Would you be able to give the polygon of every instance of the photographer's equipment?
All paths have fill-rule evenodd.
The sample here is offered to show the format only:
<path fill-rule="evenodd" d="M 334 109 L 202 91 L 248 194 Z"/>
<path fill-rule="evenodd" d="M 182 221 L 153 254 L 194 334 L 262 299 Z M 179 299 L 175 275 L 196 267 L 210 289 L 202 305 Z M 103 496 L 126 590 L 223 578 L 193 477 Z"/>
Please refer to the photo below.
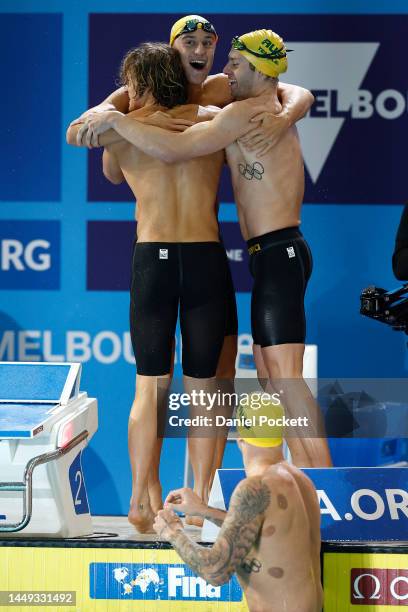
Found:
<path fill-rule="evenodd" d="M 363 290 L 360 297 L 361 303 L 360 313 L 365 316 L 372 318 L 389 325 L 394 329 L 398 331 L 403 331 L 408 335 L 408 296 L 404 297 L 408 294 L 408 282 L 401 287 L 393 291 L 387 291 L 381 288 L 371 286 Z"/>

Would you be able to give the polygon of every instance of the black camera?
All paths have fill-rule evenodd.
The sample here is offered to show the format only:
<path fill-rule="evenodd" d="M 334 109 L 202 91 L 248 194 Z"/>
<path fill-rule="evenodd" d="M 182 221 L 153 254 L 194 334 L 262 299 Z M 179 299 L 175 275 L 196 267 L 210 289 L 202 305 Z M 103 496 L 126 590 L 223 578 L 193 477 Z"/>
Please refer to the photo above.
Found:
<path fill-rule="evenodd" d="M 381 288 L 371 286 L 363 290 L 360 297 L 361 303 L 360 313 L 364 315 L 390 325 L 393 329 L 403 331 L 408 335 L 408 297 L 403 297 L 408 294 L 408 282 L 401 287 L 394 291 L 387 291 Z"/>

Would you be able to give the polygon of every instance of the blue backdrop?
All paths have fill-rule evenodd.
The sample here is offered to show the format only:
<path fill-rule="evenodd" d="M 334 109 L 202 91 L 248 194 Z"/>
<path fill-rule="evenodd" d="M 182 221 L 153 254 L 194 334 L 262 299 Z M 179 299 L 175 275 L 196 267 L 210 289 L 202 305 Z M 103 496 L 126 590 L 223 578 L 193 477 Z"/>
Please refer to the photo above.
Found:
<path fill-rule="evenodd" d="M 151 9 L 134 0 L 71 1 L 67 0 L 20 1 L 2 0 L 0 7 L 0 51 L 3 91 L 0 102 L 2 161 L 0 169 L 0 360 L 68 360 L 84 362 L 82 389 L 99 399 L 100 427 L 85 457 L 90 504 L 93 514 L 126 514 L 131 487 L 126 444 L 128 414 L 134 391 L 135 370 L 128 330 L 128 285 L 134 209 L 127 187 L 113 187 L 103 178 L 100 168 L 100 153 L 74 149 L 65 145 L 65 129 L 70 120 L 114 89 L 119 61 L 125 50 L 143 40 L 163 40 L 176 17 L 194 11 L 213 19 L 221 36 L 215 68 L 222 69 L 231 35 L 266 26 L 277 30 L 294 50 L 286 79 L 314 90 L 317 103 L 300 127 L 306 170 L 306 193 L 302 228 L 313 250 L 315 268 L 307 294 L 308 342 L 319 345 L 319 374 L 328 377 L 406 377 L 406 338 L 359 315 L 359 292 L 371 283 L 390 288 L 398 285 L 392 275 L 391 261 L 394 239 L 406 193 L 407 96 L 404 34 L 408 29 L 408 9 L 404 1 L 372 1 L 348 2 L 288 1 L 273 14 L 265 14 L 265 4 L 234 2 L 234 14 L 227 0 L 194 3 L 194 8 L 181 0 L 170 5 L 161 0 Z M 246 258 L 228 183 L 224 180 L 221 190 L 220 220 L 233 271 L 238 300 L 240 336 L 250 333 L 250 281 L 246 268 Z M 172 439 L 165 443 L 161 472 L 165 491 L 182 483 L 185 441 Z M 226 467 L 236 464 L 237 455 L 231 444 L 226 457 Z"/>

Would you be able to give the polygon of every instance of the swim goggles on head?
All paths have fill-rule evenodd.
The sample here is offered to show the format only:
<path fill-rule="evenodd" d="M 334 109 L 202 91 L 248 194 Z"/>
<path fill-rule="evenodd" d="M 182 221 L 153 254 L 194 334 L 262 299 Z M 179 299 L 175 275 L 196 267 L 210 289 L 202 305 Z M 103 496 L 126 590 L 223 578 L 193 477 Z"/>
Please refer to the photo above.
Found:
<path fill-rule="evenodd" d="M 214 26 L 210 22 L 206 21 L 204 22 L 197 19 L 192 19 L 187 21 L 185 25 L 181 31 L 177 36 L 187 33 L 196 31 L 197 29 L 201 29 L 206 32 L 212 34 L 217 37 L 217 35 Z"/>
<path fill-rule="evenodd" d="M 294 51 L 289 49 L 285 50 L 282 46 L 280 49 L 276 48 L 270 53 L 259 53 L 254 51 L 249 48 L 240 40 L 238 36 L 234 36 L 232 40 L 231 44 L 233 48 L 239 51 L 246 51 L 256 57 L 263 59 L 268 59 L 275 60 L 282 59 L 286 57 L 287 52 Z"/>

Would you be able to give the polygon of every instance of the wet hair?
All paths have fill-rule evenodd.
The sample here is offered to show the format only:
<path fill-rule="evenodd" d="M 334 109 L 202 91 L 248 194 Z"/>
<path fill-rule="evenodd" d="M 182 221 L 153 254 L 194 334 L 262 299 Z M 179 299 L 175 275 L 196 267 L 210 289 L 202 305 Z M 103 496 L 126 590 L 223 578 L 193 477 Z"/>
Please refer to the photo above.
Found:
<path fill-rule="evenodd" d="M 132 82 L 138 97 L 144 94 L 148 90 L 159 105 L 168 108 L 187 103 L 188 95 L 188 84 L 178 51 L 164 43 L 144 43 L 136 48 L 130 50 L 123 58 L 120 69 L 120 80 L 122 85 L 127 85 L 128 81 Z"/>

